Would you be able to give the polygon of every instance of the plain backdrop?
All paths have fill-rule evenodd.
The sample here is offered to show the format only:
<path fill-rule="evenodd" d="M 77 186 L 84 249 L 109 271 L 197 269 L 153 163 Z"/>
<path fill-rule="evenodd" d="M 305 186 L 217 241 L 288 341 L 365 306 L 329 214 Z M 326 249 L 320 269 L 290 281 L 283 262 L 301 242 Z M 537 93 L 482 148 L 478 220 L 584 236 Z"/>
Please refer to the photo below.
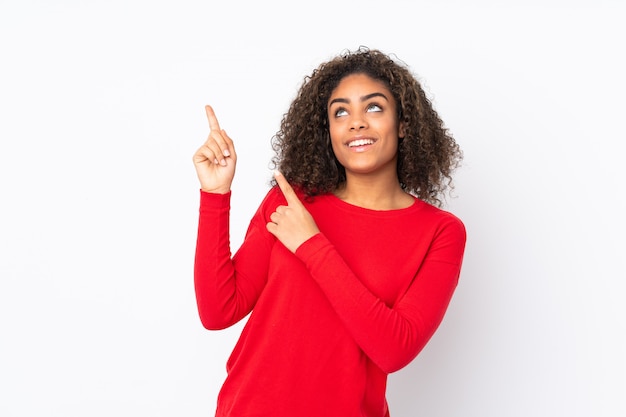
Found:
<path fill-rule="evenodd" d="M 622 1 L 330 1 L 300 2 L 294 1 L 0 0 L 0 416 L 212 416 L 228 357 L 243 324 L 221 332 L 204 331 L 197 316 L 192 277 L 199 191 L 191 156 L 209 134 L 203 105 L 212 104 L 222 125 L 236 141 L 239 160 L 232 201 L 232 243 L 235 250 L 270 181 L 271 139 L 305 75 L 337 53 L 363 45 L 394 54 L 411 67 L 466 156 L 456 176 L 456 188 L 446 207 L 464 220 L 469 234 L 461 281 L 440 329 L 415 361 L 389 378 L 388 396 L 392 417 L 461 417 L 626 416 L 626 356 L 624 144 L 626 4 Z"/>

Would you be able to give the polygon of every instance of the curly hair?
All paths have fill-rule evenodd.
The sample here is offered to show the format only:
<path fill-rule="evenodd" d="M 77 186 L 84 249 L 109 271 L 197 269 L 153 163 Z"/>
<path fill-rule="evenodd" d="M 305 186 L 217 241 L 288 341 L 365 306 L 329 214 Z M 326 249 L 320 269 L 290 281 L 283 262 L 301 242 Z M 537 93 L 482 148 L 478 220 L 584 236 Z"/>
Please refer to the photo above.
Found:
<path fill-rule="evenodd" d="M 439 206 L 443 205 L 443 195 L 452 189 L 452 173 L 460 165 L 462 154 L 460 148 L 441 120 L 421 86 L 405 64 L 377 50 L 361 47 L 354 51 L 345 51 L 331 60 L 322 64 L 309 75 L 305 77 L 296 97 L 282 118 L 280 129 L 271 139 L 272 148 L 276 154 L 271 161 L 275 168 L 279 169 L 291 184 L 303 191 L 309 197 L 335 191 L 346 181 L 345 170 L 334 155 L 331 145 L 327 107 L 331 95 L 342 79 L 351 74 L 364 74 L 382 82 L 388 87 L 397 104 L 398 120 L 405 125 L 405 137 L 399 139 L 397 173 L 401 188 L 424 201 Z"/>

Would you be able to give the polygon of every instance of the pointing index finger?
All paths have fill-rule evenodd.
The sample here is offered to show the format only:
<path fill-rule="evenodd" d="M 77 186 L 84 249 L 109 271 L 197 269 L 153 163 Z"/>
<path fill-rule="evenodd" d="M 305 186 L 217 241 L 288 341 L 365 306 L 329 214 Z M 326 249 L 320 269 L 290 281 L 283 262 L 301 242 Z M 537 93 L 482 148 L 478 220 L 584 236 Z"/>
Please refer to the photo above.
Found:
<path fill-rule="evenodd" d="M 300 201 L 297 196 L 295 192 L 289 183 L 283 175 L 278 171 L 274 171 L 274 176 L 277 182 L 287 201 L 288 205 L 291 205 L 295 203 L 300 204 Z"/>
<path fill-rule="evenodd" d="M 214 111 L 210 105 L 205 105 L 205 109 L 209 124 L 211 130 L 217 130 L 217 131 L 221 130 L 217 119 Z"/>

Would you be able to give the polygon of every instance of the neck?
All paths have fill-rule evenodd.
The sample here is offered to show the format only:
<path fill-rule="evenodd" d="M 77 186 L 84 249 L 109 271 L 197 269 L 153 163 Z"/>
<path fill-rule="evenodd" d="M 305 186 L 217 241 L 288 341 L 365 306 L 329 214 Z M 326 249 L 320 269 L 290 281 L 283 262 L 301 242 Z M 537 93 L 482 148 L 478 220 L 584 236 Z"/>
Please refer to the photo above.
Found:
<path fill-rule="evenodd" d="M 402 189 L 396 175 L 388 178 L 348 175 L 344 185 L 335 191 L 335 195 L 340 199 L 353 205 L 374 210 L 391 210 L 404 208 L 408 207 L 414 203 L 414 198 Z"/>

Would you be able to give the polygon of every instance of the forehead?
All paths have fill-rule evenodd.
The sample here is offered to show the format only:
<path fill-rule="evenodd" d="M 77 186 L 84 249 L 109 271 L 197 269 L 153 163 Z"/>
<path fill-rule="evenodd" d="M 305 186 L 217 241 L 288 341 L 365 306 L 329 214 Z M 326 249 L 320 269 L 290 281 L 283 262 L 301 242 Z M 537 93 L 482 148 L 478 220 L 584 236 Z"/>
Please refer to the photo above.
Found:
<path fill-rule="evenodd" d="M 331 98 L 355 95 L 366 95 L 375 92 L 384 93 L 391 101 L 392 95 L 385 83 L 379 80 L 375 79 L 368 75 L 360 73 L 356 73 L 348 75 L 341 79 L 331 94 Z"/>

